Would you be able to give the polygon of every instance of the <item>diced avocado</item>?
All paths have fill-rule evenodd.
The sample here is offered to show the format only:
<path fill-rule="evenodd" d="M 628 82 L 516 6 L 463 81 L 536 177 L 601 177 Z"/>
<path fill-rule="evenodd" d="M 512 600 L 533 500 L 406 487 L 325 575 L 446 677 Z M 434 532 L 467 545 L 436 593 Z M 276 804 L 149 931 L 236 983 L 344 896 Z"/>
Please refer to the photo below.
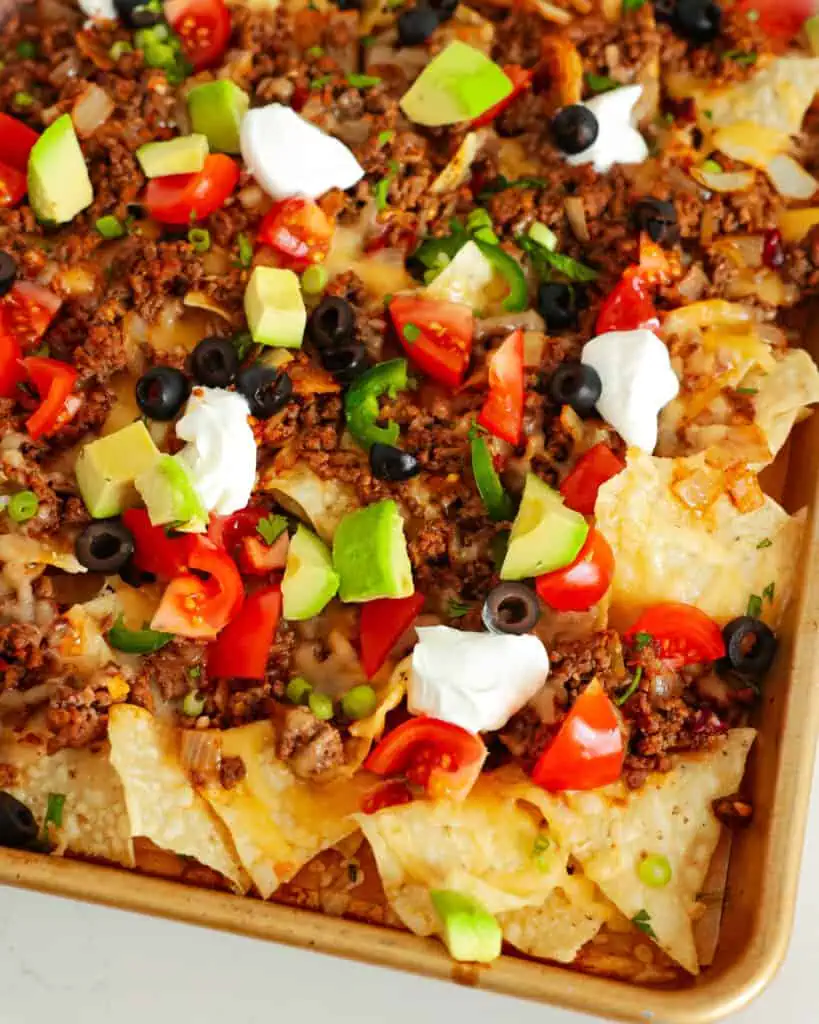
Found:
<path fill-rule="evenodd" d="M 233 154 L 240 153 L 240 123 L 249 107 L 249 96 L 231 80 L 222 79 L 195 86 L 187 95 L 188 108 L 193 131 L 205 135 L 212 150 Z"/>
<path fill-rule="evenodd" d="M 380 598 L 399 598 L 411 596 L 415 591 L 401 515 L 395 501 L 387 499 L 348 514 L 339 523 L 333 541 L 333 562 L 340 579 L 340 599 L 345 602 L 364 602 Z"/>
<path fill-rule="evenodd" d="M 146 472 L 159 459 L 159 452 L 143 422 L 137 421 L 111 434 L 87 444 L 82 448 L 76 463 L 75 472 L 80 492 L 88 510 L 94 518 L 107 518 L 118 514 L 138 500 L 134 484 L 135 478 Z"/>
<path fill-rule="evenodd" d="M 207 513 L 195 488 L 187 468 L 174 456 L 162 454 L 149 468 L 135 479 L 135 487 L 146 506 L 152 525 L 174 524 L 177 528 L 185 532 L 203 532 L 207 525 Z"/>
<path fill-rule="evenodd" d="M 443 926 L 442 938 L 450 954 L 455 960 L 469 962 L 489 963 L 500 957 L 502 945 L 502 930 L 494 916 L 478 901 L 468 896 L 452 890 L 431 890 L 430 897 Z"/>
<path fill-rule="evenodd" d="M 819 15 L 813 15 L 804 22 L 803 26 L 803 30 L 807 38 L 811 53 L 815 56 L 819 56 Z"/>
<path fill-rule="evenodd" d="M 196 173 L 202 170 L 208 153 L 208 138 L 203 134 L 191 134 L 166 141 L 147 143 L 137 149 L 136 155 L 145 175 L 150 178 L 181 174 Z"/>
<path fill-rule="evenodd" d="M 584 516 L 564 506 L 561 496 L 533 473 L 529 473 L 526 478 L 521 504 L 513 524 L 508 547 L 500 575 L 502 580 L 518 580 L 557 570 L 573 562 L 585 542 L 589 528 Z"/>
<path fill-rule="evenodd" d="M 258 266 L 253 271 L 245 293 L 244 308 L 254 343 L 285 348 L 299 348 L 302 344 L 306 323 L 306 312 L 298 277 L 292 270 Z"/>
<path fill-rule="evenodd" d="M 73 217 L 91 204 L 93 200 L 93 190 L 87 168 L 70 116 L 65 113 L 47 127 L 31 149 L 28 165 L 28 192 L 30 204 L 38 220 L 45 223 L 61 224 L 70 221 Z"/>
<path fill-rule="evenodd" d="M 339 585 L 339 578 L 333 567 L 330 550 L 317 536 L 301 524 L 290 542 L 282 585 L 283 613 L 285 619 L 295 621 L 308 619 L 319 614 L 336 593 Z"/>
<path fill-rule="evenodd" d="M 407 117 L 419 124 L 427 126 L 441 126 L 474 119 L 510 95 L 514 86 L 498 65 L 480 51 L 460 41 L 453 41 L 427 65 L 401 100 L 399 105 Z"/>
<path fill-rule="evenodd" d="M 427 297 L 465 304 L 475 309 L 485 309 L 491 299 L 492 286 L 495 276 L 494 268 L 474 241 L 470 240 L 460 249 L 452 260 L 434 279 L 425 290 Z"/>

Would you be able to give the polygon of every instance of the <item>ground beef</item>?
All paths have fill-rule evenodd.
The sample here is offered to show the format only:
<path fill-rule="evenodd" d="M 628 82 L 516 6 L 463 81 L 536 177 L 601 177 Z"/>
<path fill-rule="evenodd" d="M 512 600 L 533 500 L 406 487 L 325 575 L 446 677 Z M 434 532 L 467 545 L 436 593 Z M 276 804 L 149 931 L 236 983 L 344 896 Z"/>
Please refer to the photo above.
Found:
<path fill-rule="evenodd" d="M 41 682 L 51 674 L 59 672 L 59 662 L 57 656 L 50 650 L 45 634 L 35 625 L 24 623 L 13 623 L 0 626 L 0 693 L 17 689 L 26 690 Z"/>
<path fill-rule="evenodd" d="M 620 686 L 625 676 L 619 635 L 613 629 L 593 633 L 588 639 L 555 642 L 549 649 L 550 667 L 550 684 L 565 689 L 571 703 L 584 688 L 595 678 L 608 690 L 614 691 Z"/>
<path fill-rule="evenodd" d="M 246 767 L 242 759 L 238 757 L 223 757 L 220 766 L 220 781 L 223 788 L 229 790 L 233 788 L 244 779 L 247 773 Z"/>
<path fill-rule="evenodd" d="M 46 724 L 48 731 L 47 749 L 50 754 L 65 748 L 82 748 L 103 740 L 107 733 L 108 713 L 112 700 L 108 687 L 87 685 L 80 689 L 70 685 L 61 685 L 48 705 L 46 711 Z"/>
<path fill-rule="evenodd" d="M 306 707 L 291 707 L 284 711 L 283 725 L 278 739 L 277 750 L 278 756 L 288 764 L 296 775 L 304 779 L 315 778 L 344 763 L 344 747 L 339 730 L 330 723 L 318 720 Z"/>
<path fill-rule="evenodd" d="M 169 644 L 142 660 L 137 681 L 139 691 L 143 694 L 153 686 L 166 701 L 182 699 L 191 689 L 202 689 L 206 684 L 206 644 L 176 636 Z"/>

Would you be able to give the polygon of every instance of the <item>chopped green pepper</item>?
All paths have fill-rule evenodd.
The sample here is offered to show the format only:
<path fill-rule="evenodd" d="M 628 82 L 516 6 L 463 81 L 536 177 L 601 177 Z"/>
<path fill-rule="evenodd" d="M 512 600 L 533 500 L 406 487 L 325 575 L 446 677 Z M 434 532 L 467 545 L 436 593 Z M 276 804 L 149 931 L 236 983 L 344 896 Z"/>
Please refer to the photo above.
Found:
<path fill-rule="evenodd" d="M 394 397 L 408 386 L 407 363 L 406 359 L 396 359 L 374 366 L 356 379 L 347 392 L 344 405 L 348 429 L 358 442 L 367 449 L 375 442 L 394 445 L 399 436 L 399 427 L 393 421 L 382 427 L 377 424 L 379 413 L 378 398 L 385 394 Z"/>
<path fill-rule="evenodd" d="M 510 312 L 522 312 L 529 306 L 528 286 L 524 272 L 516 260 L 498 245 L 489 244 L 476 238 L 475 243 L 485 257 L 505 280 L 510 290 L 502 302 L 503 309 Z"/>
<path fill-rule="evenodd" d="M 489 516 L 494 521 L 510 520 L 515 516 L 511 498 L 504 490 L 493 463 L 491 453 L 484 438 L 479 436 L 471 440 L 471 455 L 472 469 L 476 484 Z"/>
<path fill-rule="evenodd" d="M 121 614 L 108 632 L 108 641 L 111 646 L 126 653 L 142 654 L 154 652 L 168 644 L 173 638 L 173 634 L 145 628 L 141 630 L 130 630 L 124 624 L 124 618 Z"/>

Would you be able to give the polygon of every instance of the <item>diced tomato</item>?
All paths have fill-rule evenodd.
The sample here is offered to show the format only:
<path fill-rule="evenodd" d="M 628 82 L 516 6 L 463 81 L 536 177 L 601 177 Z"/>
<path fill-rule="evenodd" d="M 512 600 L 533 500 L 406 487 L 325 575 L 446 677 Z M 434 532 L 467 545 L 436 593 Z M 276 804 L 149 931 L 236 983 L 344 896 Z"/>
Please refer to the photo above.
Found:
<path fill-rule="evenodd" d="M 593 515 L 599 489 L 607 480 L 616 475 L 625 468 L 625 464 L 606 444 L 601 442 L 591 448 L 580 457 L 575 465 L 560 485 L 560 491 L 566 505 L 570 508 L 584 515 Z"/>
<path fill-rule="evenodd" d="M 618 331 L 626 331 L 642 328 L 653 330 L 659 327 L 659 316 L 655 307 L 648 282 L 639 267 L 630 267 L 623 274 L 619 282 L 602 304 L 596 323 L 596 334 Z"/>
<path fill-rule="evenodd" d="M 817 5 L 815 0 L 738 0 L 737 9 L 745 11 L 755 11 L 758 15 L 758 25 L 767 34 L 784 42 L 794 42 L 802 26 L 806 20 L 817 13 Z"/>
<path fill-rule="evenodd" d="M 267 575 L 271 572 L 285 568 L 289 537 L 286 530 L 269 546 L 258 532 L 258 524 L 268 513 L 261 507 L 250 507 L 236 512 L 227 517 L 211 515 L 208 533 L 209 539 L 226 550 L 229 555 L 237 562 L 242 573 L 249 575 Z"/>
<path fill-rule="evenodd" d="M 396 599 L 379 599 L 367 602 L 361 606 L 360 623 L 360 648 L 362 665 L 368 678 L 372 678 L 382 666 L 396 642 L 412 624 L 423 606 L 425 599 L 424 595 L 416 593 L 408 597 Z"/>
<path fill-rule="evenodd" d="M 235 564 L 224 551 L 203 537 L 197 535 L 190 550 L 187 569 L 208 575 L 205 579 L 189 571 L 184 571 L 173 577 L 163 593 L 162 599 L 151 623 L 151 628 L 193 638 L 213 639 L 237 613 L 242 605 L 244 594 L 241 578 Z"/>
<path fill-rule="evenodd" d="M 722 632 L 718 624 L 697 607 L 679 602 L 664 602 L 645 610 L 623 636 L 627 639 L 633 639 L 638 634 L 647 634 L 659 648 L 662 658 L 677 667 L 688 664 L 707 663 L 723 658 L 726 652 Z"/>
<path fill-rule="evenodd" d="M 156 220 L 167 224 L 184 225 L 205 218 L 222 207 L 235 188 L 239 178 L 239 169 L 234 160 L 223 154 L 211 154 L 206 157 L 203 169 L 197 173 L 166 176 L 150 179 L 145 192 L 144 203 L 150 215 Z"/>
<path fill-rule="evenodd" d="M 333 224 L 319 205 L 309 199 L 289 198 L 274 204 L 262 220 L 256 240 L 275 249 L 279 266 L 299 272 L 312 265 L 323 261 L 329 251 L 334 229 Z"/>
<path fill-rule="evenodd" d="M 192 534 L 174 534 L 169 536 L 164 526 L 153 526 L 147 512 L 144 508 L 130 508 L 123 512 L 121 520 L 134 537 L 134 549 L 133 562 L 138 569 L 166 579 L 176 575 L 188 567 L 191 552 L 196 542 L 196 536 Z"/>
<path fill-rule="evenodd" d="M 489 394 L 478 417 L 478 423 L 496 436 L 515 446 L 520 443 L 523 424 L 524 390 L 524 339 L 522 330 L 518 329 L 511 334 L 493 354 L 488 362 Z"/>
<path fill-rule="evenodd" d="M 25 173 L 14 168 L 0 161 L 0 207 L 13 207 L 23 198 L 27 190 L 27 179 Z"/>
<path fill-rule="evenodd" d="M 0 301 L 0 328 L 13 335 L 24 349 L 30 349 L 36 346 L 47 330 L 61 306 L 63 300 L 50 289 L 29 281 L 17 281 L 6 295 Z"/>
<path fill-rule="evenodd" d="M 25 376 L 21 362 L 21 350 L 16 338 L 4 331 L 0 322 L 0 397 L 7 398 L 15 397 L 18 384 L 23 381 Z"/>
<path fill-rule="evenodd" d="M 566 790 L 588 790 L 607 785 L 617 780 L 621 774 L 626 746 L 619 716 L 614 705 L 597 680 L 593 680 L 578 697 L 554 739 L 536 762 L 532 775 L 533 782 L 551 792 L 560 792 Z"/>
<path fill-rule="evenodd" d="M 667 284 L 671 281 L 672 269 L 669 260 L 661 246 L 654 242 L 646 232 L 642 232 L 639 241 L 639 272 L 645 284 Z"/>
<path fill-rule="evenodd" d="M 586 541 L 575 561 L 565 568 L 539 576 L 536 580 L 536 591 L 544 602 L 557 611 L 585 611 L 601 600 L 608 590 L 612 580 L 615 566 L 613 553 L 607 541 L 599 531 L 592 527 L 589 531 Z"/>
<path fill-rule="evenodd" d="M 399 340 L 411 359 L 429 376 L 443 384 L 453 388 L 461 383 L 469 363 L 473 339 L 474 319 L 471 307 L 459 303 L 401 295 L 390 301 L 389 309 Z"/>
<path fill-rule="evenodd" d="M 30 153 L 39 136 L 35 131 L 18 119 L 4 113 L 0 112 L 0 162 L 20 172 L 25 173 Z"/>
<path fill-rule="evenodd" d="M 503 66 L 503 72 L 512 83 L 513 87 L 511 93 L 477 118 L 473 120 L 472 127 L 476 128 L 488 125 L 511 104 L 514 99 L 531 86 L 534 71 L 514 64 Z"/>
<path fill-rule="evenodd" d="M 373 814 L 388 807 L 406 804 L 412 801 L 413 795 L 407 784 L 399 780 L 391 780 L 377 786 L 363 797 L 361 803 L 361 809 L 364 814 Z"/>
<path fill-rule="evenodd" d="M 281 615 L 282 599 L 280 587 L 276 585 L 262 588 L 246 598 L 238 614 L 226 625 L 210 648 L 208 655 L 208 672 L 211 677 L 257 679 L 264 679 L 269 654 Z"/>
<path fill-rule="evenodd" d="M 35 440 L 54 433 L 67 423 L 76 414 L 82 403 L 82 396 L 73 393 L 78 374 L 72 367 L 61 361 L 44 357 L 30 357 L 20 361 L 38 393 L 41 404 L 25 423 L 30 437 Z"/>
<path fill-rule="evenodd" d="M 223 0 L 166 0 L 163 11 L 168 22 L 180 38 L 186 56 L 197 71 L 216 66 L 227 48 L 231 31 L 231 21 L 230 14 Z"/>
<path fill-rule="evenodd" d="M 427 717 L 416 717 L 404 722 L 382 738 L 365 762 L 365 768 L 380 776 L 402 775 L 411 782 L 423 788 L 430 799 L 463 799 L 471 789 L 478 777 L 487 755 L 486 747 L 479 737 L 453 724 Z"/>

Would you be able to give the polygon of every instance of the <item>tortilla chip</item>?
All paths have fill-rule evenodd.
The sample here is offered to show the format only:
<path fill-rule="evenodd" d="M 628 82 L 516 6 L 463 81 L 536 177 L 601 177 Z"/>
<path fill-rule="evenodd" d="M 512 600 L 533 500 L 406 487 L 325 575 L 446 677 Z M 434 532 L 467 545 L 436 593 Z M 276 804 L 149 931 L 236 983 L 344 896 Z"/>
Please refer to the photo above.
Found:
<path fill-rule="evenodd" d="M 12 565 L 32 565 L 52 566 L 64 572 L 74 574 L 86 573 L 88 571 L 77 559 L 73 550 L 65 550 L 61 547 L 53 547 L 44 541 L 19 534 L 0 534 L 0 563 L 8 563 Z"/>
<path fill-rule="evenodd" d="M 282 507 L 313 527 L 318 535 L 327 543 L 331 543 L 338 524 L 347 513 L 359 507 L 353 488 L 343 482 L 319 478 L 305 463 L 298 463 L 285 471 L 277 471 L 275 465 L 261 475 L 260 488 L 269 492 Z"/>
<path fill-rule="evenodd" d="M 102 859 L 133 868 L 135 862 L 124 792 L 119 777 L 112 766 L 108 746 L 93 754 L 90 749 L 64 749 L 49 757 L 29 745 L 18 743 L 5 743 L 0 749 L 0 761 L 13 765 L 17 776 L 15 784 L 7 790 L 28 806 L 38 821 L 44 821 L 49 794 L 64 794 L 65 800 L 59 837 L 67 850 L 77 855 Z"/>
<path fill-rule="evenodd" d="M 611 618 L 615 625 L 630 624 L 644 607 L 666 601 L 679 601 L 696 605 L 721 624 L 745 613 L 750 594 L 762 598 L 761 618 L 773 627 L 779 622 L 792 592 L 805 518 L 803 512 L 791 518 L 776 502 L 766 496 L 760 508 L 741 514 L 722 490 L 721 469 L 707 465 L 704 453 L 682 459 L 661 459 L 630 449 L 625 470 L 601 486 L 595 509 L 598 526 L 615 553 L 616 571 L 612 587 Z M 695 471 L 708 480 L 713 477 L 719 496 L 703 512 L 683 505 L 672 488 L 676 481 Z"/>
<path fill-rule="evenodd" d="M 794 425 L 805 413 L 805 407 L 819 401 L 819 370 L 811 356 L 805 350 L 795 349 L 787 352 L 783 359 L 779 360 L 770 372 L 751 376 L 744 382 L 746 386 L 756 388 L 757 392 L 753 399 L 756 423 L 763 432 L 773 458 L 784 445 Z"/>
<path fill-rule="evenodd" d="M 361 798 L 373 785 L 372 776 L 359 775 L 321 785 L 302 782 L 276 756 L 275 731 L 271 722 L 261 721 L 221 733 L 223 757 L 240 757 L 244 764 L 247 775 L 230 790 L 218 784 L 208 784 L 201 792 L 229 831 L 241 861 L 263 898 L 268 899 L 282 882 L 290 880 L 315 855 L 357 829 L 353 815 L 358 811 Z"/>
<path fill-rule="evenodd" d="M 737 791 L 755 732 L 751 729 L 734 729 L 706 753 L 676 757 L 670 773 L 652 775 L 640 790 L 630 791 L 622 781 L 596 791 L 553 794 L 540 790 L 533 796 L 562 846 L 581 864 L 584 873 L 623 914 L 635 923 L 691 974 L 699 973 L 693 926 L 699 907 L 697 899 L 722 830 L 710 807 L 713 800 Z M 663 854 L 673 869 L 670 882 L 662 888 L 647 887 L 640 880 L 637 867 L 646 854 Z"/>
<path fill-rule="evenodd" d="M 148 838 L 158 846 L 182 856 L 191 857 L 229 879 L 237 890 L 246 891 L 247 882 L 229 838 L 218 820 L 213 817 L 206 803 L 193 788 L 177 756 L 175 729 L 165 725 L 145 710 L 131 705 L 118 705 L 111 708 L 109 723 L 112 763 L 118 772 L 124 788 L 132 835 Z"/>

